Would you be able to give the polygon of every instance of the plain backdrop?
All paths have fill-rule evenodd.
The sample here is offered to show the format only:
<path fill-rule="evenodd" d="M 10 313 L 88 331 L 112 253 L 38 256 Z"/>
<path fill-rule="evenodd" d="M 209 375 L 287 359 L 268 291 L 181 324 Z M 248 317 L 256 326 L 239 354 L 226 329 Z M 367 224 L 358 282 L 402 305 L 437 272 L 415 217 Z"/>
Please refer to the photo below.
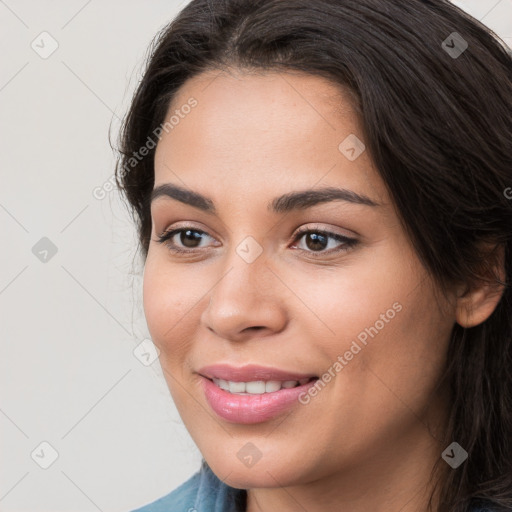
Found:
<path fill-rule="evenodd" d="M 126 512 L 165 495 L 198 470 L 201 456 L 184 427 L 173 404 L 157 360 L 148 366 L 139 346 L 149 336 L 143 315 L 141 288 L 142 267 L 135 257 L 136 238 L 132 222 L 115 189 L 110 186 L 114 168 L 114 155 L 109 144 L 109 129 L 115 142 L 117 131 L 141 72 L 149 42 L 187 2 L 167 1 L 74 0 L 70 1 L 0 0 L 0 40 L 2 47 L 0 71 L 0 232 L 2 236 L 0 271 L 0 512 L 77 512 L 98 511 Z M 455 1 L 494 30 L 512 46 L 512 0 Z"/>

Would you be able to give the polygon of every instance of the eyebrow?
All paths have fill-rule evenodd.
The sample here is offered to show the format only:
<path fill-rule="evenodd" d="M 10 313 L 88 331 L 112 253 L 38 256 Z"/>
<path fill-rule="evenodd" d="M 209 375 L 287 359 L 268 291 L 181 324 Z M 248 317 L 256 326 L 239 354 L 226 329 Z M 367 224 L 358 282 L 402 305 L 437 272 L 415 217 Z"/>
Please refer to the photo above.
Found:
<path fill-rule="evenodd" d="M 376 207 L 381 205 L 365 195 L 344 188 L 328 187 L 323 188 L 303 190 L 287 193 L 275 198 L 267 204 L 267 209 L 275 213 L 285 213 L 294 210 L 306 209 L 322 203 L 334 201 L 340 201 Z M 169 183 L 165 183 L 154 188 L 151 194 L 150 203 L 160 197 L 164 197 L 173 199 L 197 208 L 207 213 L 213 214 L 217 213 L 213 200 L 199 193 L 183 187 Z"/>

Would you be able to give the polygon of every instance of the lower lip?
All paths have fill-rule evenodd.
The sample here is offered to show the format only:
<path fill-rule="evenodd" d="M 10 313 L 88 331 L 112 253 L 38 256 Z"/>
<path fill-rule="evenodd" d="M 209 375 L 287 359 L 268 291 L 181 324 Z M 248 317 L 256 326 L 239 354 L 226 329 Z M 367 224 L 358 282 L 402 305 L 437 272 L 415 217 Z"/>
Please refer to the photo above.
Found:
<path fill-rule="evenodd" d="M 303 385 L 292 388 L 283 388 L 274 392 L 256 395 L 241 395 L 228 392 L 220 388 L 207 378 L 202 377 L 204 393 L 209 404 L 216 414 L 225 420 L 234 423 L 245 424 L 260 423 L 271 419 L 295 405 L 299 403 L 299 396 L 315 384 L 316 380 L 311 381 Z"/>

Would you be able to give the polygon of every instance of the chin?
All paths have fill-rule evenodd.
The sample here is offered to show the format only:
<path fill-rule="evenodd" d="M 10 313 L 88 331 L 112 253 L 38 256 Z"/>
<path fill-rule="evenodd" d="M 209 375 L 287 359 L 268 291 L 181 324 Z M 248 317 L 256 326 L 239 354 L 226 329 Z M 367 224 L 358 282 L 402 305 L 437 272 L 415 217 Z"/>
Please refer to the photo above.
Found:
<path fill-rule="evenodd" d="M 280 455 L 286 451 L 269 450 L 268 455 L 262 454 L 261 458 L 251 466 L 247 466 L 235 457 L 235 461 L 226 456 L 225 448 L 220 456 L 210 456 L 206 454 L 205 459 L 216 476 L 230 486 L 238 489 L 259 488 L 272 488 L 302 484 L 316 479 L 307 477 L 308 472 L 304 465 L 304 460 L 295 462 L 288 457 Z"/>

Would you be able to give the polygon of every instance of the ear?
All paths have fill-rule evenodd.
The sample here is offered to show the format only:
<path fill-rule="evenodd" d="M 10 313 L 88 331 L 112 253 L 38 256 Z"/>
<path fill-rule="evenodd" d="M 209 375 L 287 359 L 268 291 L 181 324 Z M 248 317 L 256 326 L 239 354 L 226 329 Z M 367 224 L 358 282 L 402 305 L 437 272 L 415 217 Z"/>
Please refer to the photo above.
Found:
<path fill-rule="evenodd" d="M 485 261 L 492 261 L 492 265 L 487 265 L 484 273 L 478 281 L 472 285 L 466 285 L 465 290 L 461 293 L 459 293 L 456 304 L 456 322 L 463 327 L 468 328 L 481 324 L 491 316 L 502 296 L 505 289 L 504 282 L 506 277 L 505 268 L 504 245 L 493 247 Z M 499 282 L 495 279 L 498 278 Z"/>

